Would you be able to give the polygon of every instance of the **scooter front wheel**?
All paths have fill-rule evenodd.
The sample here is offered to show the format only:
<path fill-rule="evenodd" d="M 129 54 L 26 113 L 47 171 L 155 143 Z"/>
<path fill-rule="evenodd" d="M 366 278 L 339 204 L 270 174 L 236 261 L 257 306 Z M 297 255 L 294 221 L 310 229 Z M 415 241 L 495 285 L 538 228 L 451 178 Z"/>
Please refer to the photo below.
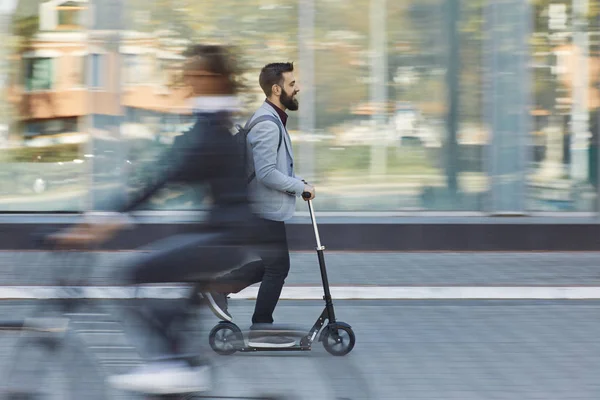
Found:
<path fill-rule="evenodd" d="M 344 356 L 351 352 L 355 344 L 355 335 L 351 327 L 343 325 L 333 324 L 330 326 L 325 327 L 326 330 L 322 339 L 323 345 L 327 352 L 335 356 Z"/>
<path fill-rule="evenodd" d="M 221 355 L 230 355 L 235 353 L 243 344 L 243 334 L 237 325 L 230 322 L 219 322 L 211 331 L 209 337 L 209 343 L 213 351 Z"/>

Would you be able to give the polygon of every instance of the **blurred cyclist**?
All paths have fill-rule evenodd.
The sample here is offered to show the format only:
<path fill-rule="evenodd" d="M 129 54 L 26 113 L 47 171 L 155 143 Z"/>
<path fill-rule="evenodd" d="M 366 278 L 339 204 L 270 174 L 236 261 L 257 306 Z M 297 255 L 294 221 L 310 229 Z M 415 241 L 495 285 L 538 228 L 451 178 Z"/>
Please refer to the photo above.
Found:
<path fill-rule="evenodd" d="M 66 231 L 57 238 L 64 245 L 79 245 L 107 240 L 128 223 L 129 219 L 123 214 L 139 206 L 169 182 L 203 183 L 208 185 L 213 205 L 206 225 L 202 231 L 176 235 L 153 243 L 133 263 L 129 283 L 138 284 L 177 282 L 207 282 L 213 277 L 238 267 L 244 260 L 248 233 L 253 220 L 246 191 L 247 185 L 243 154 L 231 134 L 231 113 L 238 111 L 234 66 L 230 56 L 223 47 L 198 45 L 185 52 L 187 58 L 183 70 L 184 83 L 189 90 L 195 117 L 195 125 L 178 138 L 158 163 L 159 172 L 116 213 L 87 213 L 89 221 Z M 162 353 L 158 359 L 130 373 L 109 378 L 109 383 L 117 388 L 145 393 L 168 394 L 196 392 L 210 389 L 209 369 L 195 358 L 183 356 L 176 324 L 185 320 L 191 304 L 199 297 L 192 295 L 186 305 L 174 305 L 162 310 L 148 300 L 139 300 L 136 309 L 144 330 L 157 344 L 155 348 Z"/>

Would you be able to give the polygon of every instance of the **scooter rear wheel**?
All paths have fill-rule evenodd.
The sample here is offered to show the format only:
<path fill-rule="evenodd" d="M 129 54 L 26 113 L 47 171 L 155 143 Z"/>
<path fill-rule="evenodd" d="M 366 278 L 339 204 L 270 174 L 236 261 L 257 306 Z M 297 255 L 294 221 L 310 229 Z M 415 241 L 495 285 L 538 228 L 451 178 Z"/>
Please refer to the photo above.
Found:
<path fill-rule="evenodd" d="M 326 330 L 322 339 L 323 345 L 327 352 L 335 356 L 344 356 L 351 352 L 355 344 L 355 335 L 353 331 L 349 326 L 338 325 L 336 326 L 329 326 L 325 327 Z"/>
<path fill-rule="evenodd" d="M 239 346 L 243 345 L 243 335 L 240 329 L 234 324 L 230 322 L 219 322 L 211 331 L 209 337 L 209 343 L 211 347 L 217 354 L 224 355 L 229 355 L 233 354 L 237 351 Z"/>

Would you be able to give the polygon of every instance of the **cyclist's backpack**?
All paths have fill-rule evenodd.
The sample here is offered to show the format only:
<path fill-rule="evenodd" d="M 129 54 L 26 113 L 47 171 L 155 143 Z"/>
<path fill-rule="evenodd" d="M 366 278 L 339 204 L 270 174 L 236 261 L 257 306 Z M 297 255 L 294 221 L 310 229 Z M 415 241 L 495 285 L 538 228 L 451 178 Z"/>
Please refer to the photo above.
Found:
<path fill-rule="evenodd" d="M 244 165 L 251 170 L 248 174 L 247 183 L 250 183 L 256 176 L 256 174 L 253 167 L 250 167 L 247 158 L 247 137 L 249 132 L 253 129 L 255 125 L 261 122 L 267 121 L 271 121 L 277 124 L 279 131 L 279 140 L 277 150 L 278 152 L 280 148 L 282 143 L 283 134 L 282 130 L 281 125 L 277 118 L 271 115 L 264 115 L 260 116 L 253 120 L 250 118 L 244 127 L 240 127 L 242 126 L 236 124 L 237 132 L 234 136 L 238 144 L 242 150 L 242 153 L 244 157 Z"/>

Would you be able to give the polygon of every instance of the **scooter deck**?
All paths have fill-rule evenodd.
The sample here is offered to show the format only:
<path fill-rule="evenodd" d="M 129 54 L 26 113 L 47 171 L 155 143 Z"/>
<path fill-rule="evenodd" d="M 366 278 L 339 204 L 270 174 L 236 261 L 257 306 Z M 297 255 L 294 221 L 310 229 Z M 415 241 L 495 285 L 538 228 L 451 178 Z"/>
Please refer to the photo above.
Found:
<path fill-rule="evenodd" d="M 307 351 L 311 349 L 311 345 L 305 345 L 300 343 L 308 343 L 307 332 L 296 329 L 270 329 L 260 330 L 252 329 L 254 330 L 242 331 L 243 339 L 243 345 L 240 343 L 237 351 L 242 352 L 269 351 Z M 253 346 L 249 345 L 249 338 L 251 333 L 254 335 L 262 336 L 260 335 L 279 337 L 289 337 L 297 339 L 297 344 L 293 346 L 281 347 Z"/>
<path fill-rule="evenodd" d="M 302 336 L 298 339 L 295 345 L 291 346 L 284 347 L 254 346 L 249 345 L 249 340 L 245 337 L 243 345 L 238 346 L 237 351 L 242 352 L 272 351 L 276 352 L 287 351 L 311 351 L 311 343 L 308 339 L 305 331 Z M 286 335 L 289 337 L 292 335 Z"/>
<path fill-rule="evenodd" d="M 307 351 L 311 350 L 310 340 L 306 330 L 302 330 L 298 327 L 294 327 L 287 325 L 270 325 L 265 329 L 256 329 L 238 330 L 235 339 L 229 340 L 229 344 L 233 344 L 238 352 L 274 351 Z M 263 336 L 284 337 L 296 339 L 296 344 L 292 346 L 281 347 L 261 346 L 252 346 L 249 344 L 251 335 Z M 221 322 L 228 325 L 233 323 Z"/>
<path fill-rule="evenodd" d="M 236 350 L 241 353 L 248 352 L 255 352 L 259 351 L 264 352 L 264 351 L 273 352 L 277 352 L 288 351 L 286 352 L 295 351 L 311 351 L 312 347 L 309 345 L 298 345 L 300 344 L 288 347 L 255 347 L 251 346 L 241 347 Z"/>
<path fill-rule="evenodd" d="M 287 336 L 302 337 L 307 335 L 307 331 L 302 329 L 253 329 L 251 330 L 243 330 L 242 332 L 245 337 L 249 337 L 251 333 L 252 334 L 256 334 L 260 336 L 262 335 L 269 336 Z"/>

